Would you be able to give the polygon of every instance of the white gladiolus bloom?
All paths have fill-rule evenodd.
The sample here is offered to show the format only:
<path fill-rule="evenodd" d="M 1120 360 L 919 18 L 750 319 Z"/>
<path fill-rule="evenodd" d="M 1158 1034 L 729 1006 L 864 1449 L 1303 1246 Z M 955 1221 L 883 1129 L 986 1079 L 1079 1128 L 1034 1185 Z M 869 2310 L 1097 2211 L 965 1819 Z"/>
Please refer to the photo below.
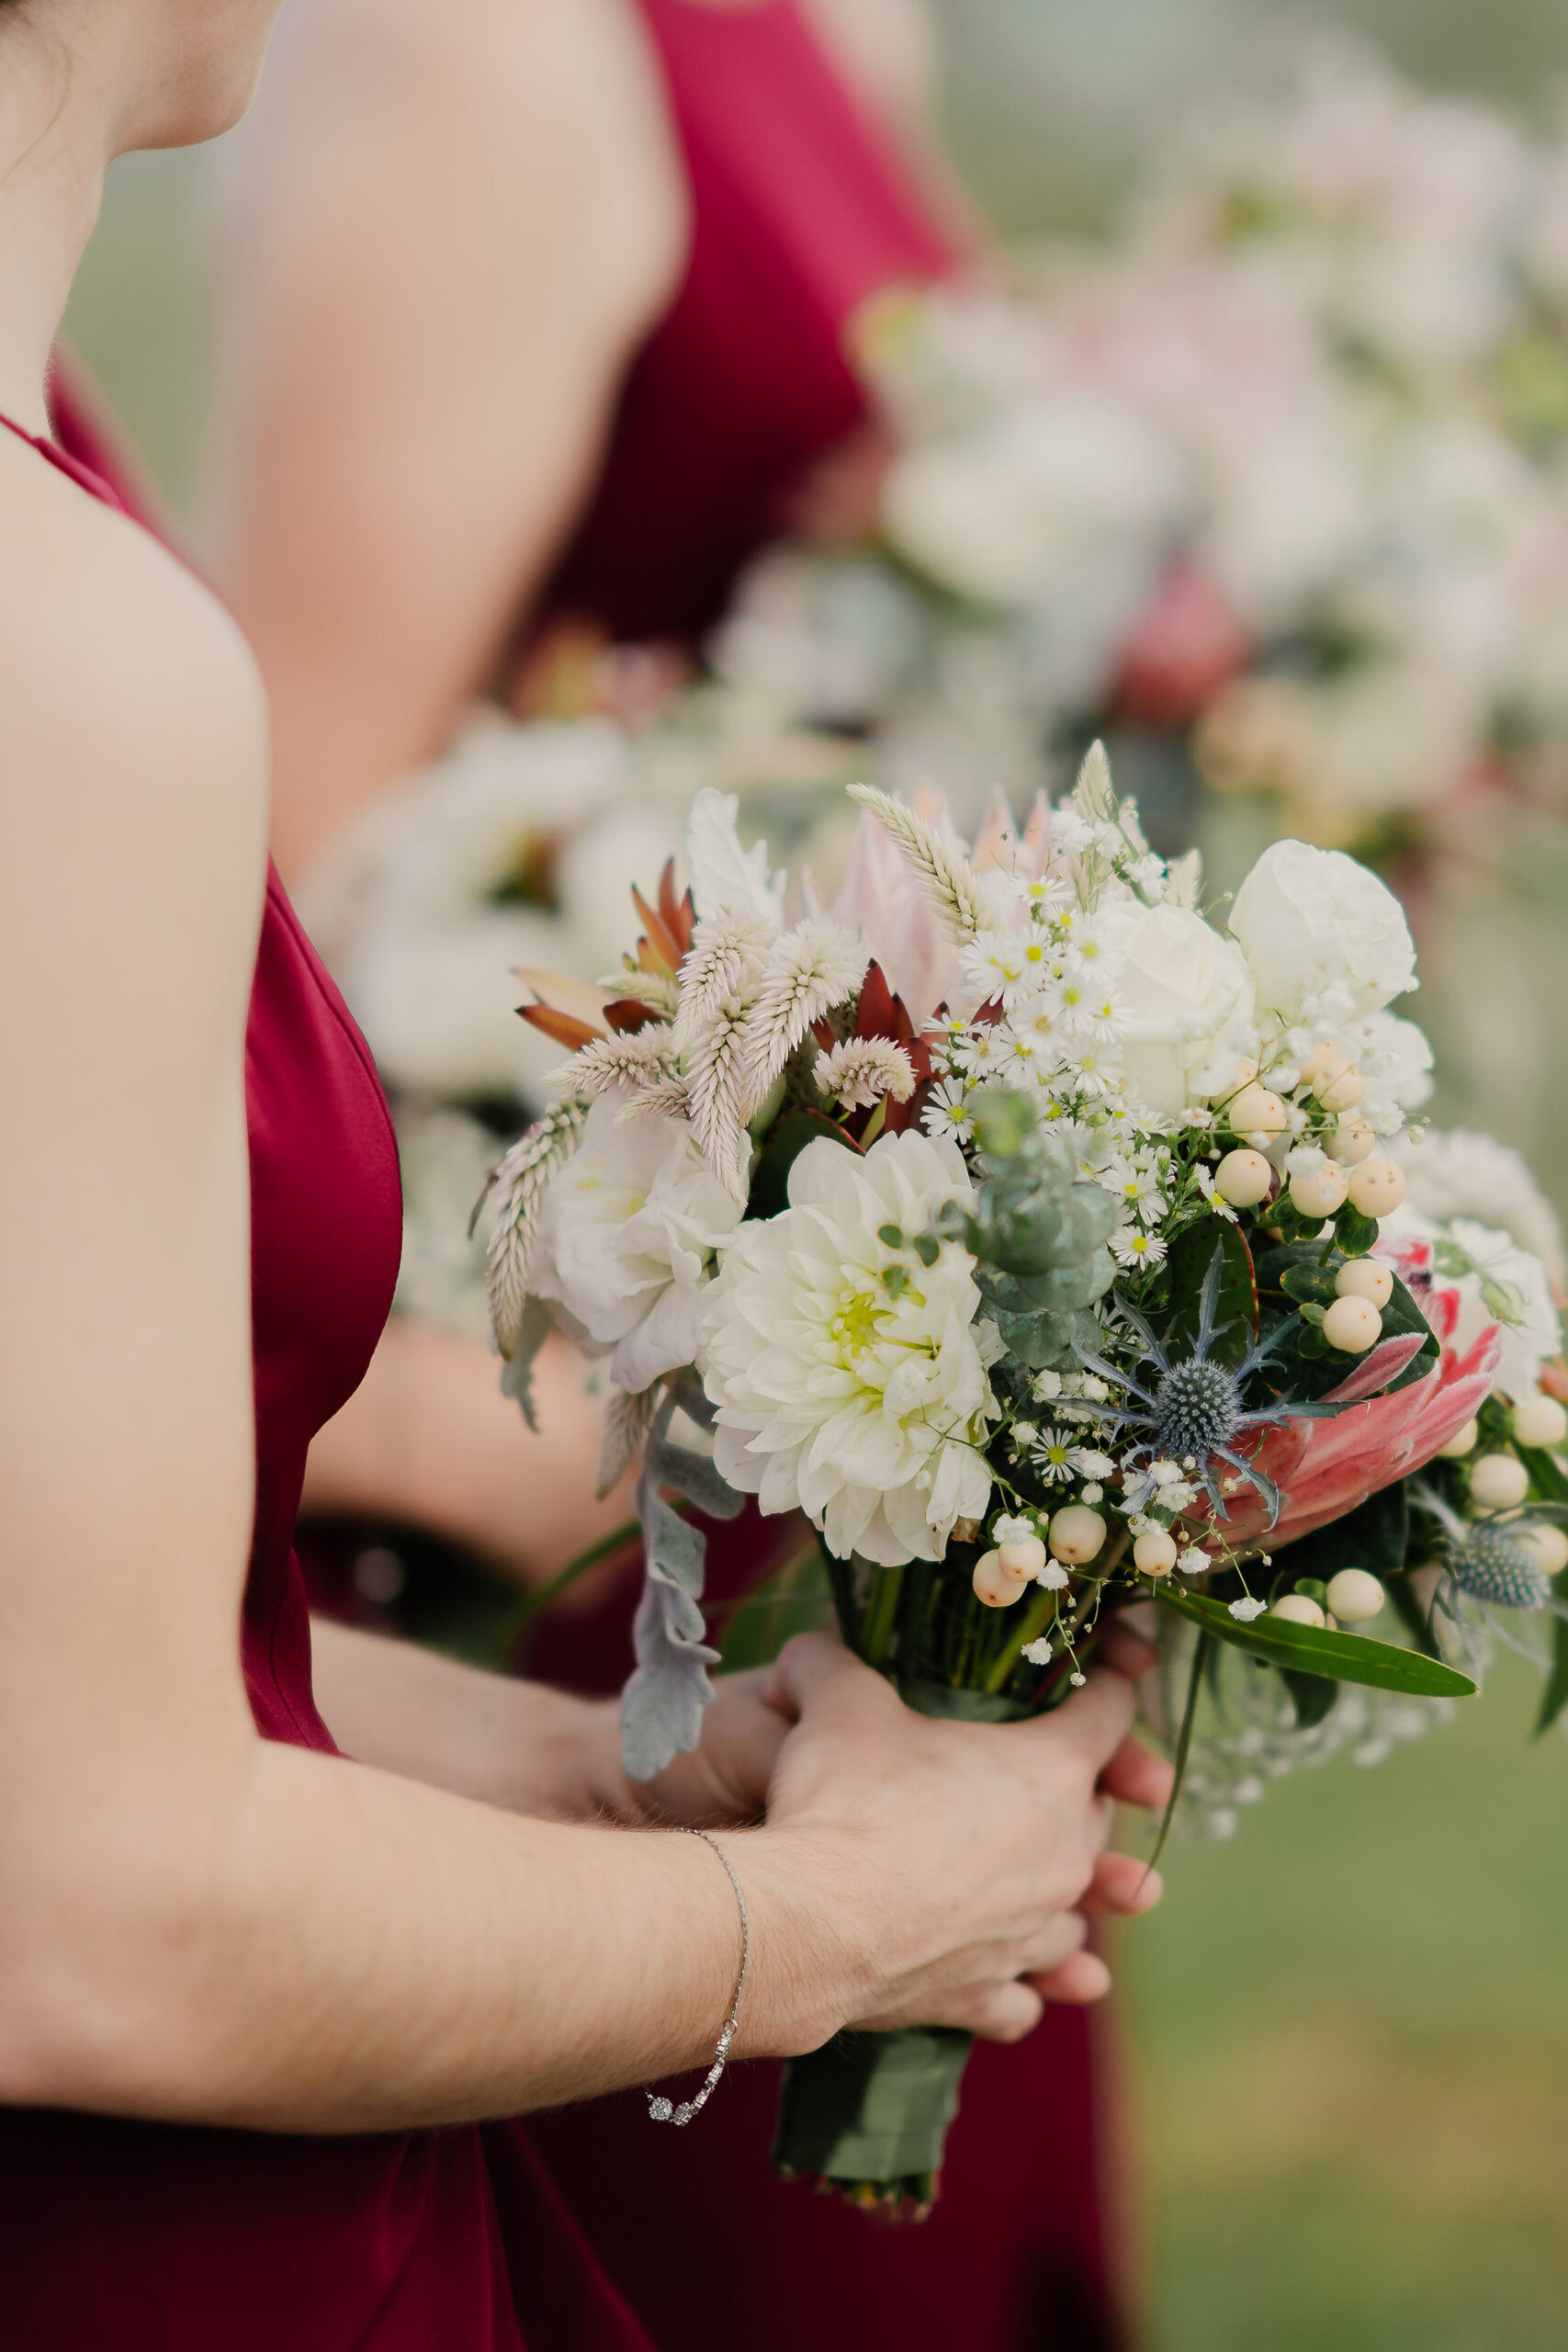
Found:
<path fill-rule="evenodd" d="M 1344 854 L 1286 839 L 1270 846 L 1240 887 L 1228 924 L 1245 952 L 1260 1009 L 1292 1022 L 1302 1019 L 1310 1000 L 1333 988 L 1346 990 L 1352 1017 L 1377 1012 L 1415 985 L 1415 948 L 1400 902 L 1372 873 Z"/>
<path fill-rule="evenodd" d="M 961 1246 L 946 1243 L 930 1269 L 911 1250 L 893 1251 L 877 1236 L 885 1225 L 918 1234 L 941 1201 L 974 1197 L 957 1147 L 908 1131 L 881 1139 L 863 1159 L 824 1138 L 808 1146 L 791 1169 L 788 1208 L 773 1219 L 742 1224 L 724 1248 L 720 1272 L 705 1298 L 701 1370 L 716 1414 L 715 1460 L 735 1488 L 757 1494 L 765 1515 L 803 1508 L 840 1558 L 856 1553 L 885 1566 L 942 1556 L 955 1520 L 984 1517 L 992 1486 L 982 1449 L 998 1409 L 986 1374 L 1003 1348 L 993 1324 L 978 1321 L 973 1260 Z"/>
<path fill-rule="evenodd" d="M 714 1252 L 739 1221 L 743 1211 L 716 1179 L 686 1125 L 658 1115 L 618 1125 L 625 1098 L 607 1093 L 593 1103 L 579 1150 L 550 1185 L 541 1216 L 530 1286 L 573 1334 L 601 1350 L 612 1349 L 610 1374 L 619 1388 L 638 1394 L 660 1375 L 695 1362 Z"/>
<path fill-rule="evenodd" d="M 1127 1023 L 1119 1047 L 1130 1092 L 1138 1104 L 1159 1118 L 1171 1118 L 1194 1102 L 1230 1092 L 1239 1081 L 1243 1057 L 1256 1049 L 1251 981 L 1244 954 L 1190 910 L 1168 904 L 1149 908 L 1127 899 L 1101 909 L 1101 926 L 1117 949 L 1116 989 Z"/>
<path fill-rule="evenodd" d="M 1440 1289 L 1459 1291 L 1460 1315 L 1450 1344 L 1457 1353 L 1465 1353 L 1492 1324 L 1497 1325 L 1502 1340 L 1495 1387 L 1515 1402 L 1532 1394 L 1539 1384 L 1541 1366 L 1561 1352 L 1562 1333 L 1550 1278 L 1540 1260 L 1521 1247 L 1510 1234 L 1459 1216 L 1438 1226 L 1407 1199 L 1381 1223 L 1377 1254 L 1397 1260 L 1402 1245 L 1424 1240 L 1436 1245 L 1435 1280 Z"/>

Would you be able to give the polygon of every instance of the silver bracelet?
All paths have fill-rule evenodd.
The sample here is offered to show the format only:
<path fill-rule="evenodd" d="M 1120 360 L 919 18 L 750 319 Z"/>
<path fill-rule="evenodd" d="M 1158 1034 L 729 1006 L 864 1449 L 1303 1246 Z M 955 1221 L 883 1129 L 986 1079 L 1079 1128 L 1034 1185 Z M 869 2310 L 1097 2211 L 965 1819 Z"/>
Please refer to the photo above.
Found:
<path fill-rule="evenodd" d="M 728 2015 L 716 2045 L 714 2060 L 700 2089 L 692 2099 L 678 2103 L 644 2086 L 650 2120 L 684 2127 L 701 2111 L 722 2077 L 737 2029 L 739 2012 L 749 1957 L 749 1917 L 743 1891 L 726 1853 L 708 1834 L 697 1829 L 684 1829 L 684 1833 L 701 1838 L 717 1855 L 728 1877 L 739 1905 L 742 1933 L 740 1963 Z"/>

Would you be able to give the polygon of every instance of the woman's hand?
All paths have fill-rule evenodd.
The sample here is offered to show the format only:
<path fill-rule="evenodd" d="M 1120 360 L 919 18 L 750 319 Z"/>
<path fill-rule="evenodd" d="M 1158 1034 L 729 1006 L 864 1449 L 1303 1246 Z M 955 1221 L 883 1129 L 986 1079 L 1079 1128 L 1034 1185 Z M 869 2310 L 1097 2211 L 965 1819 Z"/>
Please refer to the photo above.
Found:
<path fill-rule="evenodd" d="M 1103 1854 L 1111 1800 L 1156 1804 L 1168 1790 L 1168 1772 L 1128 1736 L 1134 1700 L 1129 1676 L 1147 1664 L 1145 1645 L 1118 1634 L 1084 1688 L 1049 1716 L 1002 1728 L 930 1721 L 905 1709 L 889 1685 L 824 1635 L 805 1636 L 789 1645 L 773 1673 L 767 1695 L 796 1725 L 781 1749 L 770 1795 L 767 1835 L 785 1870 L 780 1900 L 812 1903 L 823 1985 L 849 1983 L 845 2015 L 826 2018 L 827 2031 L 849 2019 L 880 2030 L 920 2022 L 955 2026 L 1003 2041 L 1021 2038 L 1039 2021 L 1044 1999 L 1092 2000 L 1110 1984 L 1103 1963 L 1083 1951 L 1087 1912 L 1145 1910 L 1159 1896 L 1158 1881 L 1130 1858 Z"/>
<path fill-rule="evenodd" d="M 587 1727 L 588 1757 L 583 1783 L 595 1801 L 626 1821 L 640 1826 L 674 1825 L 708 1829 L 758 1822 L 764 1816 L 769 1789 L 781 1749 L 791 1730 L 791 1719 L 769 1698 L 770 1670 L 761 1669 L 719 1678 L 704 1717 L 700 1745 L 646 1784 L 629 1781 L 620 1766 L 618 1709 L 613 1702 L 594 1709 L 595 1723 Z"/>

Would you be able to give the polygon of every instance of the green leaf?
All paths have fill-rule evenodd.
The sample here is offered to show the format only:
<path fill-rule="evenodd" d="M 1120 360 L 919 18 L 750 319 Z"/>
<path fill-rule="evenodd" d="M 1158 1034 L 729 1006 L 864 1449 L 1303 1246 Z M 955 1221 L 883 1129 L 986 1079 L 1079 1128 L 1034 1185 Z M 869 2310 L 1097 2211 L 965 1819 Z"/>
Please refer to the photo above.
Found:
<path fill-rule="evenodd" d="M 1552 1625 L 1552 1660 L 1535 1728 L 1535 1735 L 1538 1738 L 1549 1731 L 1568 1704 L 1568 1618 L 1557 1617 Z M 1568 1571 L 1563 1571 L 1555 1581 L 1559 1601 L 1568 1602 Z"/>
<path fill-rule="evenodd" d="M 1368 1255 L 1377 1242 L 1380 1229 L 1378 1221 L 1366 1216 L 1347 1202 L 1337 1214 L 1334 1220 L 1336 1238 L 1346 1257 L 1359 1257 Z"/>
<path fill-rule="evenodd" d="M 1337 1267 L 1325 1267 L 1314 1260 L 1293 1261 L 1286 1266 L 1280 1279 L 1280 1287 L 1285 1295 L 1302 1305 L 1314 1303 L 1325 1309 L 1337 1297 L 1336 1280 Z"/>
<path fill-rule="evenodd" d="M 1251 1251 L 1239 1227 L 1222 1221 L 1207 1219 L 1184 1228 L 1172 1243 L 1167 1264 L 1168 1347 L 1188 1353 L 1195 1342 L 1201 1311 L 1201 1294 L 1217 1252 L 1223 1266 L 1215 1313 L 1216 1337 L 1211 1352 L 1215 1360 L 1232 1368 L 1241 1362 L 1251 1344 L 1258 1320 L 1258 1300 Z"/>
<path fill-rule="evenodd" d="M 1168 1838 L 1189 1761 L 1194 1728 L 1206 1665 L 1214 1645 L 1207 1630 L 1201 1632 L 1194 1649 L 1184 1708 L 1173 1757 L 1174 1771 L 1172 1785 L 1155 1845 L 1145 1868 L 1145 1877 L 1156 1868 Z"/>
<path fill-rule="evenodd" d="M 1568 1476 L 1560 1462 L 1547 1450 L 1521 1447 L 1517 1448 L 1519 1457 L 1529 1471 L 1532 1484 L 1543 1498 L 1552 1502 L 1568 1504 Z"/>
<path fill-rule="evenodd" d="M 1317 1675 L 1282 1668 L 1280 1671 L 1294 1705 L 1297 1729 L 1310 1730 L 1324 1721 L 1337 1702 L 1341 1687 L 1337 1681 Z"/>
<path fill-rule="evenodd" d="M 858 1153 L 857 1144 L 826 1114 L 801 1106 L 786 1110 L 777 1122 L 759 1157 L 752 1174 L 747 1214 L 750 1218 L 771 1218 L 788 1206 L 788 1175 L 795 1159 L 811 1142 L 826 1136 Z"/>
<path fill-rule="evenodd" d="M 1247 1626 L 1231 1616 L 1224 1603 L 1162 1585 L 1156 1592 L 1158 1602 L 1231 1645 L 1278 1667 L 1416 1696 L 1473 1696 L 1474 1681 L 1450 1666 L 1416 1652 L 1360 1635 L 1298 1625 L 1279 1619 L 1263 1618 Z"/>

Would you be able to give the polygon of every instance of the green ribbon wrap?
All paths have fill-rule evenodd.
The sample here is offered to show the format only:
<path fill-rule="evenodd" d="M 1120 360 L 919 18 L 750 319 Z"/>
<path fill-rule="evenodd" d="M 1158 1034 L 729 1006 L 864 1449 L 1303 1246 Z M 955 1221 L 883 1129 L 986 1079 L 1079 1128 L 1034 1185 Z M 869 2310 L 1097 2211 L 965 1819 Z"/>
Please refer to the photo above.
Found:
<path fill-rule="evenodd" d="M 936 2193 L 947 2132 L 958 2110 L 961 2078 L 973 2045 L 973 2035 L 951 2028 L 913 2028 L 881 2033 L 845 2030 L 816 2052 L 785 2063 L 773 2157 L 777 2172 L 831 2182 L 857 2203 L 912 2207 L 917 2218 L 927 2212 Z M 998 1693 L 953 1688 L 931 1680 L 911 1679 L 899 1685 L 904 1702 L 927 1717 L 994 1724 L 1021 1720 L 1031 1709 Z"/>

